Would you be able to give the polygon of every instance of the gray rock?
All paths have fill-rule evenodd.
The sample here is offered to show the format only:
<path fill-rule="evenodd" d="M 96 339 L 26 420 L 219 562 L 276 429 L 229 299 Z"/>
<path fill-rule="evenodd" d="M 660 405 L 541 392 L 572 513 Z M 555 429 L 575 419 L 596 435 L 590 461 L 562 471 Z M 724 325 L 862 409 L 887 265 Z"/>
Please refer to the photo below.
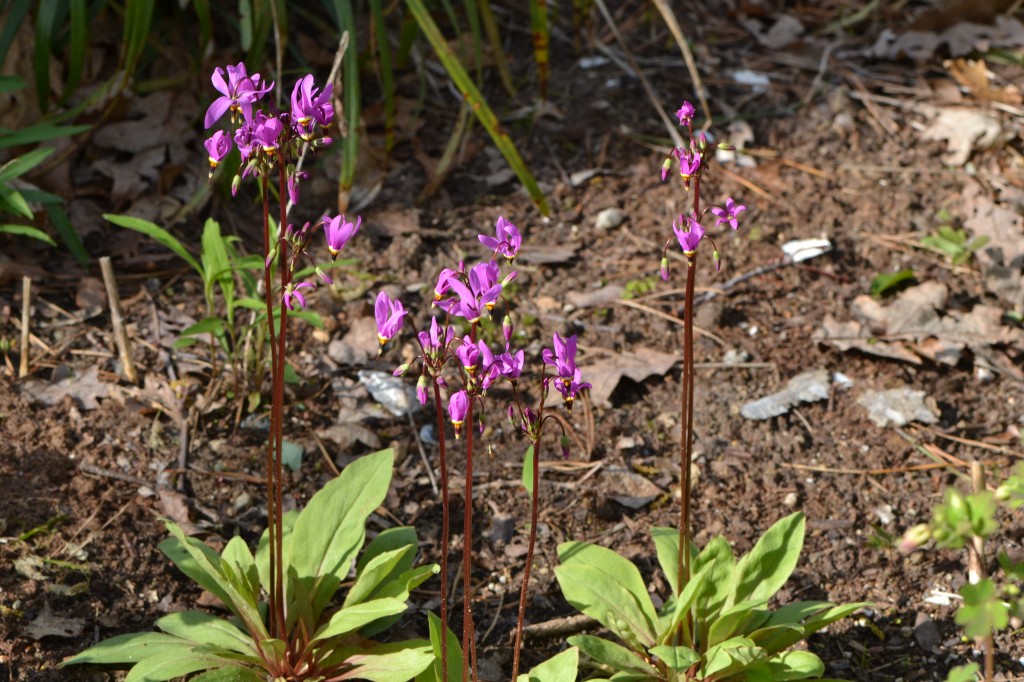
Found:
<path fill-rule="evenodd" d="M 618 227 L 625 221 L 626 215 L 620 208 L 612 207 L 603 210 L 598 213 L 595 222 L 595 227 L 600 230 L 606 230 Z"/>
<path fill-rule="evenodd" d="M 764 420 L 787 413 L 793 406 L 803 403 L 824 400 L 829 397 L 830 379 L 829 372 L 824 369 L 819 369 L 800 374 L 790 379 L 785 388 L 777 393 L 749 402 L 742 406 L 740 411 L 742 416 L 749 419 Z"/>
<path fill-rule="evenodd" d="M 879 427 L 896 426 L 903 426 L 912 421 L 928 424 L 936 423 L 939 419 L 934 412 L 925 402 L 925 392 L 913 390 L 908 388 L 901 388 L 882 391 L 867 390 L 856 401 L 867 410 L 869 418 Z"/>

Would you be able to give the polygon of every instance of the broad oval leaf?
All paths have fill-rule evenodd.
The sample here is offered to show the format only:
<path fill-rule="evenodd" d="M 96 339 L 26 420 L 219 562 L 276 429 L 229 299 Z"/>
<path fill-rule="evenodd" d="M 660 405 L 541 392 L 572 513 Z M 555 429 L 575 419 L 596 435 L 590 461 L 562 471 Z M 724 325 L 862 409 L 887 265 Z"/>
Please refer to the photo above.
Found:
<path fill-rule="evenodd" d="M 705 652 L 701 672 L 703 680 L 715 675 L 717 679 L 722 679 L 764 661 L 768 658 L 764 650 L 757 646 L 749 638 L 735 637 L 710 648 Z"/>
<path fill-rule="evenodd" d="M 125 678 L 125 682 L 158 682 L 175 679 L 195 672 L 224 667 L 232 662 L 216 655 L 191 649 L 183 652 L 168 652 L 159 655 L 147 657 L 131 668 Z"/>
<path fill-rule="evenodd" d="M 333 614 L 329 621 L 314 634 L 312 641 L 328 639 L 340 635 L 352 632 L 378 619 L 404 612 L 407 607 L 405 602 L 391 598 L 382 598 L 342 608 Z"/>
<path fill-rule="evenodd" d="M 733 587 L 725 605 L 727 607 L 747 600 L 751 601 L 768 600 L 785 584 L 795 567 L 802 549 L 805 527 L 805 518 L 802 512 L 795 512 L 777 522 L 762 535 L 750 552 L 739 560 L 734 571 Z"/>
<path fill-rule="evenodd" d="M 106 665 L 115 664 L 136 663 L 148 657 L 161 655 L 169 652 L 182 654 L 189 651 L 195 646 L 195 642 L 184 640 L 173 635 L 156 632 L 138 632 L 116 636 L 105 640 L 62 662 L 61 666 L 84 664 Z"/>
<path fill-rule="evenodd" d="M 632 646 L 646 648 L 655 644 L 657 639 L 656 626 L 658 618 L 639 571 L 634 564 L 608 548 L 581 542 L 566 542 L 558 546 L 559 565 L 555 569 L 556 577 L 567 601 L 580 611 L 596 619 Z"/>
<path fill-rule="evenodd" d="M 684 673 L 695 663 L 701 659 L 700 654 L 688 647 L 679 646 L 660 645 L 651 649 L 650 652 L 664 662 L 669 668 L 677 673 Z"/>
<path fill-rule="evenodd" d="M 169 614 L 157 620 L 156 627 L 169 634 L 196 643 L 207 644 L 227 650 L 249 655 L 258 654 L 253 641 L 247 634 L 230 622 L 200 611 L 184 611 Z"/>
<path fill-rule="evenodd" d="M 658 670 L 651 665 L 637 654 L 617 643 L 598 637 L 590 635 L 577 635 L 568 638 L 567 642 L 578 649 L 596 663 L 611 668 L 611 672 L 630 672 L 655 678 L 659 677 Z"/>
<path fill-rule="evenodd" d="M 517 682 L 575 682 L 578 676 L 578 663 L 579 649 L 572 647 L 537 665 L 527 673 L 519 675 Z"/>
<path fill-rule="evenodd" d="M 407 643 L 400 642 L 389 645 L 378 646 L 369 653 L 350 656 L 346 661 L 357 665 L 354 669 L 334 679 L 343 680 L 347 679 L 364 680 L 371 682 L 405 682 L 417 676 L 429 667 L 434 661 L 434 655 L 429 646 L 411 646 Z"/>

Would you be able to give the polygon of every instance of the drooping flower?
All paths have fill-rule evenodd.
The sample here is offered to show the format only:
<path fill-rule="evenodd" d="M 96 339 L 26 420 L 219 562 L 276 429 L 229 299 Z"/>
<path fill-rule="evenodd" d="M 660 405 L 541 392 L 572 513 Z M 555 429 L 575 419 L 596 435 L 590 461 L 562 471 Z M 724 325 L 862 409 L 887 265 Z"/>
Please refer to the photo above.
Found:
<path fill-rule="evenodd" d="M 478 239 L 484 246 L 497 254 L 501 254 L 510 261 L 515 258 L 522 243 L 522 237 L 517 227 L 501 215 L 496 222 L 496 236 L 494 237 L 482 234 L 478 235 Z"/>
<path fill-rule="evenodd" d="M 218 130 L 208 139 L 204 143 L 209 155 L 209 160 L 211 171 L 219 164 L 230 151 L 232 147 L 232 142 L 230 137 L 224 130 Z"/>
<path fill-rule="evenodd" d="M 691 178 L 699 172 L 702 158 L 700 153 L 691 150 L 682 152 L 679 157 L 680 174 L 687 184 Z"/>
<path fill-rule="evenodd" d="M 733 199 L 730 197 L 725 200 L 725 207 L 712 206 L 710 210 L 716 217 L 716 226 L 727 222 L 734 231 L 738 228 L 738 215 L 742 212 L 746 210 L 746 206 L 736 204 Z"/>
<path fill-rule="evenodd" d="M 447 327 L 443 333 L 436 317 L 432 317 L 429 332 L 425 331 L 419 331 L 418 336 L 421 347 L 426 357 L 432 360 L 439 360 L 443 355 L 444 350 L 451 341 L 455 330 L 451 327 Z"/>
<path fill-rule="evenodd" d="M 692 216 L 688 217 L 680 214 L 677 220 L 674 221 L 672 226 L 684 254 L 689 257 L 694 255 L 699 244 L 705 233 L 704 229 L 696 219 Z"/>
<path fill-rule="evenodd" d="M 289 200 L 293 205 L 297 205 L 299 201 L 299 183 L 309 177 L 308 173 L 304 171 L 292 171 L 287 174 L 287 189 Z"/>
<path fill-rule="evenodd" d="M 425 371 L 424 371 L 417 380 L 416 391 L 416 395 L 418 402 L 422 405 L 426 405 L 428 401 L 428 389 L 429 381 L 428 376 Z"/>
<path fill-rule="evenodd" d="M 465 390 L 461 390 L 451 395 L 449 399 L 449 414 L 450 420 L 455 430 L 455 437 L 459 438 L 469 410 L 470 400 L 468 394 Z"/>
<path fill-rule="evenodd" d="M 689 101 L 684 101 L 679 110 L 675 113 L 680 125 L 689 125 L 692 121 L 693 117 L 695 114 L 695 108 Z"/>
<path fill-rule="evenodd" d="M 576 367 L 573 373 L 570 377 L 559 377 L 554 379 L 556 388 L 563 397 L 565 403 L 570 411 L 577 395 L 580 390 L 592 388 L 591 384 L 587 382 L 582 382 L 581 370 Z"/>
<path fill-rule="evenodd" d="M 449 280 L 457 275 L 456 271 L 450 268 L 444 268 L 439 275 L 437 282 L 434 289 L 434 295 L 435 301 L 438 301 L 449 291 L 450 287 Z"/>
<path fill-rule="evenodd" d="M 314 288 L 313 284 L 309 282 L 301 282 L 295 285 L 289 283 L 287 286 L 283 296 L 283 301 L 285 305 L 289 310 L 294 310 L 296 306 L 300 309 L 304 308 L 306 304 L 306 300 L 300 290 L 304 288 Z"/>
<path fill-rule="evenodd" d="M 300 79 L 295 85 L 291 97 L 291 116 L 297 132 L 303 139 L 308 141 L 312 133 L 312 126 L 314 122 L 326 128 L 333 122 L 334 110 L 330 102 L 333 91 L 333 84 L 328 84 L 321 93 L 314 83 L 313 75 L 309 74 Z"/>
<path fill-rule="evenodd" d="M 408 312 L 399 300 L 390 298 L 386 292 L 382 291 L 378 294 L 375 304 L 375 316 L 378 332 L 378 338 L 381 349 L 400 331 L 405 316 Z"/>
<path fill-rule="evenodd" d="M 480 365 L 481 354 L 479 345 L 468 335 L 464 337 L 462 344 L 456 347 L 455 352 L 464 369 L 471 377 L 475 375 Z"/>
<path fill-rule="evenodd" d="M 449 274 L 443 283 L 440 279 L 434 294 L 439 290 L 455 293 L 454 297 L 438 301 L 437 304 L 452 315 L 463 317 L 473 323 L 487 315 L 494 306 L 501 293 L 504 282 L 497 282 L 500 271 L 498 264 L 492 260 L 474 266 L 468 273 L 468 285 L 455 273 Z"/>
<path fill-rule="evenodd" d="M 341 251 L 359 230 L 361 226 L 361 217 L 357 216 L 356 223 L 349 222 L 343 213 L 333 218 L 324 217 L 323 223 L 328 249 L 332 255 L 332 258 L 336 258 Z"/>
<path fill-rule="evenodd" d="M 553 350 L 546 348 L 542 350 L 542 358 L 545 364 L 554 366 L 558 376 L 562 378 L 571 378 L 576 370 L 575 358 L 577 350 L 576 335 L 563 339 L 556 331 L 553 335 Z"/>
<path fill-rule="evenodd" d="M 241 62 L 235 66 L 227 65 L 227 79 L 226 81 L 224 69 L 217 67 L 211 77 L 212 83 L 221 96 L 212 102 L 206 113 L 204 123 L 207 129 L 217 122 L 227 111 L 237 112 L 241 111 L 246 122 L 251 121 L 253 104 L 273 88 L 273 83 L 267 85 L 262 82 L 259 73 L 247 76 L 245 64 Z"/>
<path fill-rule="evenodd" d="M 282 121 L 276 117 L 270 117 L 256 125 L 253 131 L 253 141 L 261 146 L 264 152 L 270 152 L 278 149 L 280 142 L 281 134 L 284 128 Z"/>
<path fill-rule="evenodd" d="M 514 382 L 520 377 L 525 363 L 525 351 L 521 349 L 513 353 L 510 348 L 506 346 L 505 352 L 495 357 L 494 363 L 501 375 Z"/>

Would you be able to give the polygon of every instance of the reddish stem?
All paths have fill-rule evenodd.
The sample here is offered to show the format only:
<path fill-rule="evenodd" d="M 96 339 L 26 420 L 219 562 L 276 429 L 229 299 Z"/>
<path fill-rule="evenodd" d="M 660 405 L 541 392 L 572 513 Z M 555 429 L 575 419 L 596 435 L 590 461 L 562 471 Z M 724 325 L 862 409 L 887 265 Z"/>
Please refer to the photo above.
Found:
<path fill-rule="evenodd" d="M 472 525 L 473 503 L 472 491 L 473 461 L 473 439 L 475 427 L 473 421 L 474 399 L 470 397 L 468 410 L 465 420 L 466 443 L 465 492 L 464 500 L 465 504 L 463 542 L 463 682 L 467 682 L 470 678 L 470 651 L 474 648 L 473 625 L 471 598 L 472 542 Z"/>
<path fill-rule="evenodd" d="M 441 594 L 441 618 L 442 630 L 440 634 L 441 647 L 442 682 L 448 682 L 448 662 L 447 639 L 448 617 L 448 554 L 450 542 L 450 529 L 448 477 L 446 454 L 445 422 L 440 389 L 436 381 L 432 381 L 437 422 L 440 456 L 439 461 L 441 484 L 442 522 L 440 568 Z"/>
<path fill-rule="evenodd" d="M 511 680 L 514 682 L 518 679 L 524 622 L 529 582 L 535 548 L 539 510 L 539 457 L 539 436 L 532 441 L 533 450 L 532 467 L 531 520 L 528 547 L 521 590 L 517 620 L 514 649 L 513 670 Z M 543 402 L 540 409 L 542 419 L 543 413 Z"/>
<path fill-rule="evenodd" d="M 286 625 L 283 571 L 283 520 L 281 511 L 283 507 L 283 440 L 284 376 L 287 340 L 287 308 L 282 301 L 279 306 L 280 314 L 280 325 L 277 336 L 278 348 L 277 352 L 278 360 L 273 384 L 272 411 L 276 411 L 276 424 L 274 424 L 275 448 L 275 504 L 277 512 L 274 519 L 276 529 L 275 536 L 277 569 L 276 573 L 278 600 L 277 604 L 279 625 L 283 636 Z M 281 294 L 286 291 L 291 279 L 291 271 L 287 250 L 287 242 L 282 238 L 287 222 L 287 207 L 284 199 L 287 195 L 287 175 L 283 152 L 278 152 L 279 183 L 279 203 L 280 209 L 277 238 Z M 272 317 L 269 323 L 273 326 Z"/>

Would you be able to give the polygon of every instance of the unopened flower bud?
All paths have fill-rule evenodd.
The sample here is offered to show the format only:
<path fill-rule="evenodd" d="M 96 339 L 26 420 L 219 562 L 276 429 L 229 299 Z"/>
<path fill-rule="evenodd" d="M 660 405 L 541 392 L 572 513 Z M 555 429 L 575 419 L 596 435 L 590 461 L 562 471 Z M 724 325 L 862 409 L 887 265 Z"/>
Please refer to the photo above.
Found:
<path fill-rule="evenodd" d="M 565 460 L 569 459 L 570 452 L 569 448 L 570 444 L 570 440 L 567 435 L 562 435 L 560 440 L 560 444 L 562 455 Z"/>
<path fill-rule="evenodd" d="M 242 179 L 240 175 L 235 175 L 232 181 L 231 186 L 231 190 L 232 196 L 235 196 L 241 183 Z"/>
<path fill-rule="evenodd" d="M 705 133 L 703 130 L 699 133 L 697 142 L 700 150 L 702 153 L 707 147 L 708 141 Z"/>
<path fill-rule="evenodd" d="M 516 418 L 515 409 L 513 404 L 509 404 L 506 412 L 508 421 L 511 426 L 516 427 Z"/>
<path fill-rule="evenodd" d="M 404 374 L 408 371 L 410 367 L 410 363 L 403 363 L 396 368 L 393 372 L 393 376 L 398 377 L 404 376 Z"/>
<path fill-rule="evenodd" d="M 663 256 L 661 260 L 660 267 L 661 276 L 664 282 L 669 280 L 669 275 L 670 269 L 669 260 L 667 256 Z"/>
<path fill-rule="evenodd" d="M 265 262 L 265 269 L 269 269 L 277 255 L 277 247 L 272 247 L 269 252 Z"/>
<path fill-rule="evenodd" d="M 723 143 L 718 143 L 717 148 L 724 151 L 735 151 L 736 147 L 730 144 L 722 142 Z"/>
<path fill-rule="evenodd" d="M 324 283 L 329 285 L 333 284 L 333 279 L 328 275 L 318 266 L 316 266 L 315 271 L 316 273 Z"/>
<path fill-rule="evenodd" d="M 513 331 L 513 325 L 511 317 L 507 314 L 503 317 L 502 326 L 502 331 L 506 342 L 509 342 L 511 339 Z"/>
<path fill-rule="evenodd" d="M 931 530 L 927 524 L 919 524 L 910 528 L 905 532 L 898 545 L 900 551 L 904 553 L 909 553 L 917 549 L 926 543 L 931 536 Z"/>
<path fill-rule="evenodd" d="M 721 268 L 721 260 L 719 251 L 716 248 L 713 252 L 713 257 L 714 269 L 719 272 Z"/>
<path fill-rule="evenodd" d="M 421 374 L 417 382 L 416 391 L 417 398 L 421 405 L 426 405 L 428 401 L 428 379 L 426 374 Z"/>
<path fill-rule="evenodd" d="M 672 162 L 672 157 L 667 157 L 663 163 L 662 168 L 661 175 L 662 183 L 666 180 L 668 173 L 671 168 Z"/>

